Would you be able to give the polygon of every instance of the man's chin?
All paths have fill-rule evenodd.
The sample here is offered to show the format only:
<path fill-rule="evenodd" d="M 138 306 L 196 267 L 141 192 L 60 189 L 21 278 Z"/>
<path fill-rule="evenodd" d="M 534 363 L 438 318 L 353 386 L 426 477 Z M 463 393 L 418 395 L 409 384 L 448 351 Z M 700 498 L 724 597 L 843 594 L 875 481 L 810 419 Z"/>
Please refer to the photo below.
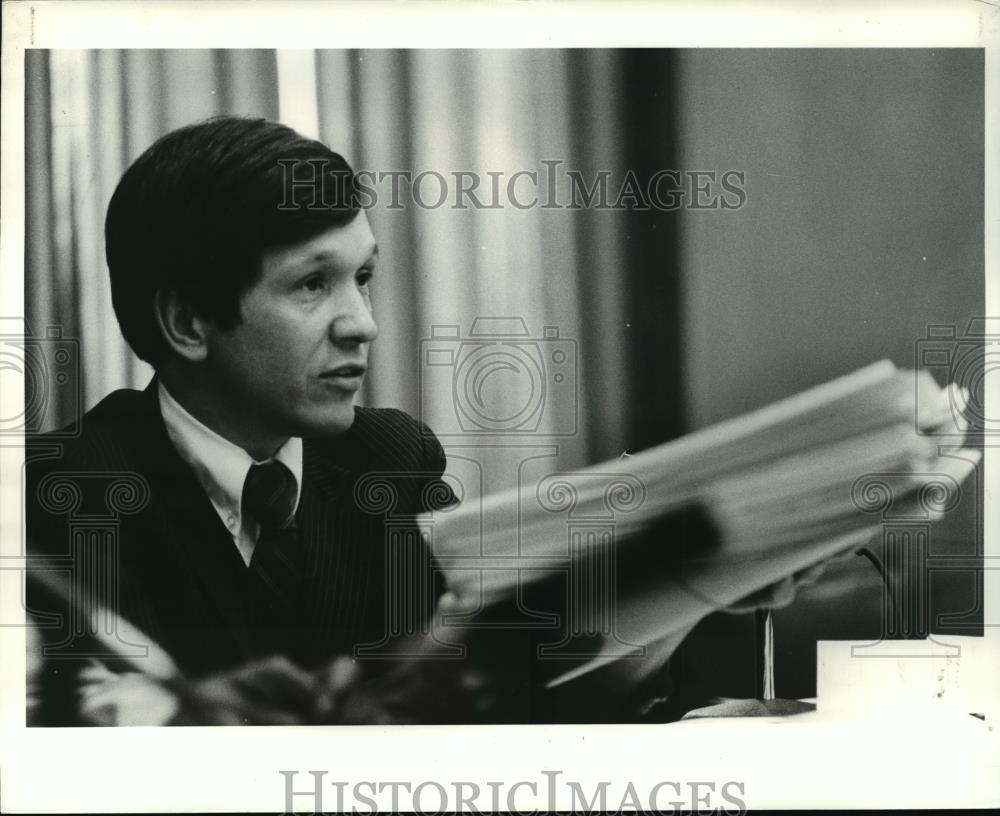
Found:
<path fill-rule="evenodd" d="M 353 404 L 333 411 L 326 411 L 320 416 L 310 419 L 299 435 L 303 437 L 328 437 L 340 435 L 348 430 L 354 422 L 355 416 L 355 407 Z"/>

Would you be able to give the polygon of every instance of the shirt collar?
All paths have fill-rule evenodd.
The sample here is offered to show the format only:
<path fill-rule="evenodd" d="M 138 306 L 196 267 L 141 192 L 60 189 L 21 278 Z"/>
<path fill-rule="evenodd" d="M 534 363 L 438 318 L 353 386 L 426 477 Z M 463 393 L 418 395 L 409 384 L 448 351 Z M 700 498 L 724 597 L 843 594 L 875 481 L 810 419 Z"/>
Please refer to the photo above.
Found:
<path fill-rule="evenodd" d="M 161 380 L 158 384 L 159 405 L 168 435 L 181 457 L 192 467 L 200 484 L 206 492 L 223 522 L 234 536 L 238 536 L 242 526 L 241 500 L 244 483 L 251 465 L 263 463 L 253 459 L 245 450 L 224 438 L 191 415 L 167 390 Z M 301 491 L 303 450 L 302 438 L 292 436 L 268 461 L 276 460 L 281 462 L 294 474 L 296 487 L 295 506 L 297 510 Z"/>

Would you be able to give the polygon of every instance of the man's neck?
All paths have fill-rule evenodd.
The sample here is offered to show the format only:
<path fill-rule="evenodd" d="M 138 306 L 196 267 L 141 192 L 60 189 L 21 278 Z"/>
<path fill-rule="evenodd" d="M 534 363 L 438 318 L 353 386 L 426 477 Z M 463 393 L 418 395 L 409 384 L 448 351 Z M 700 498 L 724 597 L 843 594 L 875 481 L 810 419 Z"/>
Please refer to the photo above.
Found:
<path fill-rule="evenodd" d="M 165 370 L 157 372 L 157 376 L 172 398 L 193 417 L 213 431 L 244 450 L 256 461 L 268 460 L 287 442 L 289 437 L 263 433 L 259 430 L 241 422 L 213 397 L 213 390 L 210 385 L 199 383 L 196 377 L 179 376 L 176 372 Z"/>

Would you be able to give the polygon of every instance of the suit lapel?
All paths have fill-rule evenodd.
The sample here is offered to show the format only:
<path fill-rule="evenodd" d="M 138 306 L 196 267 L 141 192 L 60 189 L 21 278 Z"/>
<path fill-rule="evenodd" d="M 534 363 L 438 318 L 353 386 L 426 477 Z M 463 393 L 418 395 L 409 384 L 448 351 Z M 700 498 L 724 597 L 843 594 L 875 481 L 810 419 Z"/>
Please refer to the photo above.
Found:
<path fill-rule="evenodd" d="M 190 467 L 182 460 L 168 437 L 159 408 L 155 378 L 144 393 L 148 422 L 144 423 L 150 430 L 144 449 L 145 473 L 151 481 L 155 535 L 161 540 L 155 551 L 166 553 L 173 567 L 187 573 L 189 580 L 176 580 L 173 569 L 165 570 L 164 579 L 174 581 L 178 592 L 182 594 L 186 586 L 198 596 L 198 606 L 213 610 L 233 637 L 241 657 L 246 658 L 253 654 L 253 645 L 248 625 L 241 584 L 242 573 L 246 568 L 235 547 L 231 535 L 222 523 Z M 189 637 L 199 638 L 199 632 L 190 632 Z"/>

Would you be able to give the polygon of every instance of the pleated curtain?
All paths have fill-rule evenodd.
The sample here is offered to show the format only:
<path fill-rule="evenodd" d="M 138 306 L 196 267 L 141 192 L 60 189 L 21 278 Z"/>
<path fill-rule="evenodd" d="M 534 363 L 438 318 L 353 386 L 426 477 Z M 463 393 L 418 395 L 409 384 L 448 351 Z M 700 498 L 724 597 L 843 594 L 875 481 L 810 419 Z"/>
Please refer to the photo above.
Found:
<path fill-rule="evenodd" d="M 278 119 L 329 144 L 360 170 L 417 174 L 433 170 L 448 182 L 448 199 L 441 207 L 416 206 L 404 195 L 402 208 L 388 207 L 389 184 L 374 185 L 381 198 L 368 214 L 382 250 L 380 275 L 373 290 L 379 332 L 363 399 L 369 404 L 404 408 L 438 427 L 454 420 L 432 414 L 454 408 L 421 404 L 422 354 L 437 327 L 455 327 L 464 338 L 477 317 L 520 317 L 532 339 L 568 341 L 577 363 L 571 399 L 564 388 L 548 407 L 540 431 L 576 429 L 559 440 L 558 465 L 571 467 L 617 454 L 627 446 L 635 363 L 628 323 L 629 255 L 626 214 L 621 211 L 509 206 L 504 186 L 513 173 L 531 170 L 543 178 L 548 160 L 591 179 L 602 171 L 622 176 L 628 138 L 621 53 L 608 51 L 506 50 L 254 51 L 108 50 L 100 51 L 28 51 L 26 64 L 27 140 L 26 317 L 36 332 L 52 325 L 80 341 L 85 409 L 115 388 L 144 386 L 152 373 L 124 345 L 112 311 L 103 244 L 103 222 L 107 203 L 122 172 L 157 137 L 176 127 L 216 114 L 253 114 Z M 502 208 L 454 208 L 456 173 L 501 174 Z M 436 202 L 439 186 L 430 175 L 420 187 L 425 201 Z M 532 186 L 523 178 L 519 198 L 531 198 Z M 485 186 L 478 198 L 490 200 Z"/>

